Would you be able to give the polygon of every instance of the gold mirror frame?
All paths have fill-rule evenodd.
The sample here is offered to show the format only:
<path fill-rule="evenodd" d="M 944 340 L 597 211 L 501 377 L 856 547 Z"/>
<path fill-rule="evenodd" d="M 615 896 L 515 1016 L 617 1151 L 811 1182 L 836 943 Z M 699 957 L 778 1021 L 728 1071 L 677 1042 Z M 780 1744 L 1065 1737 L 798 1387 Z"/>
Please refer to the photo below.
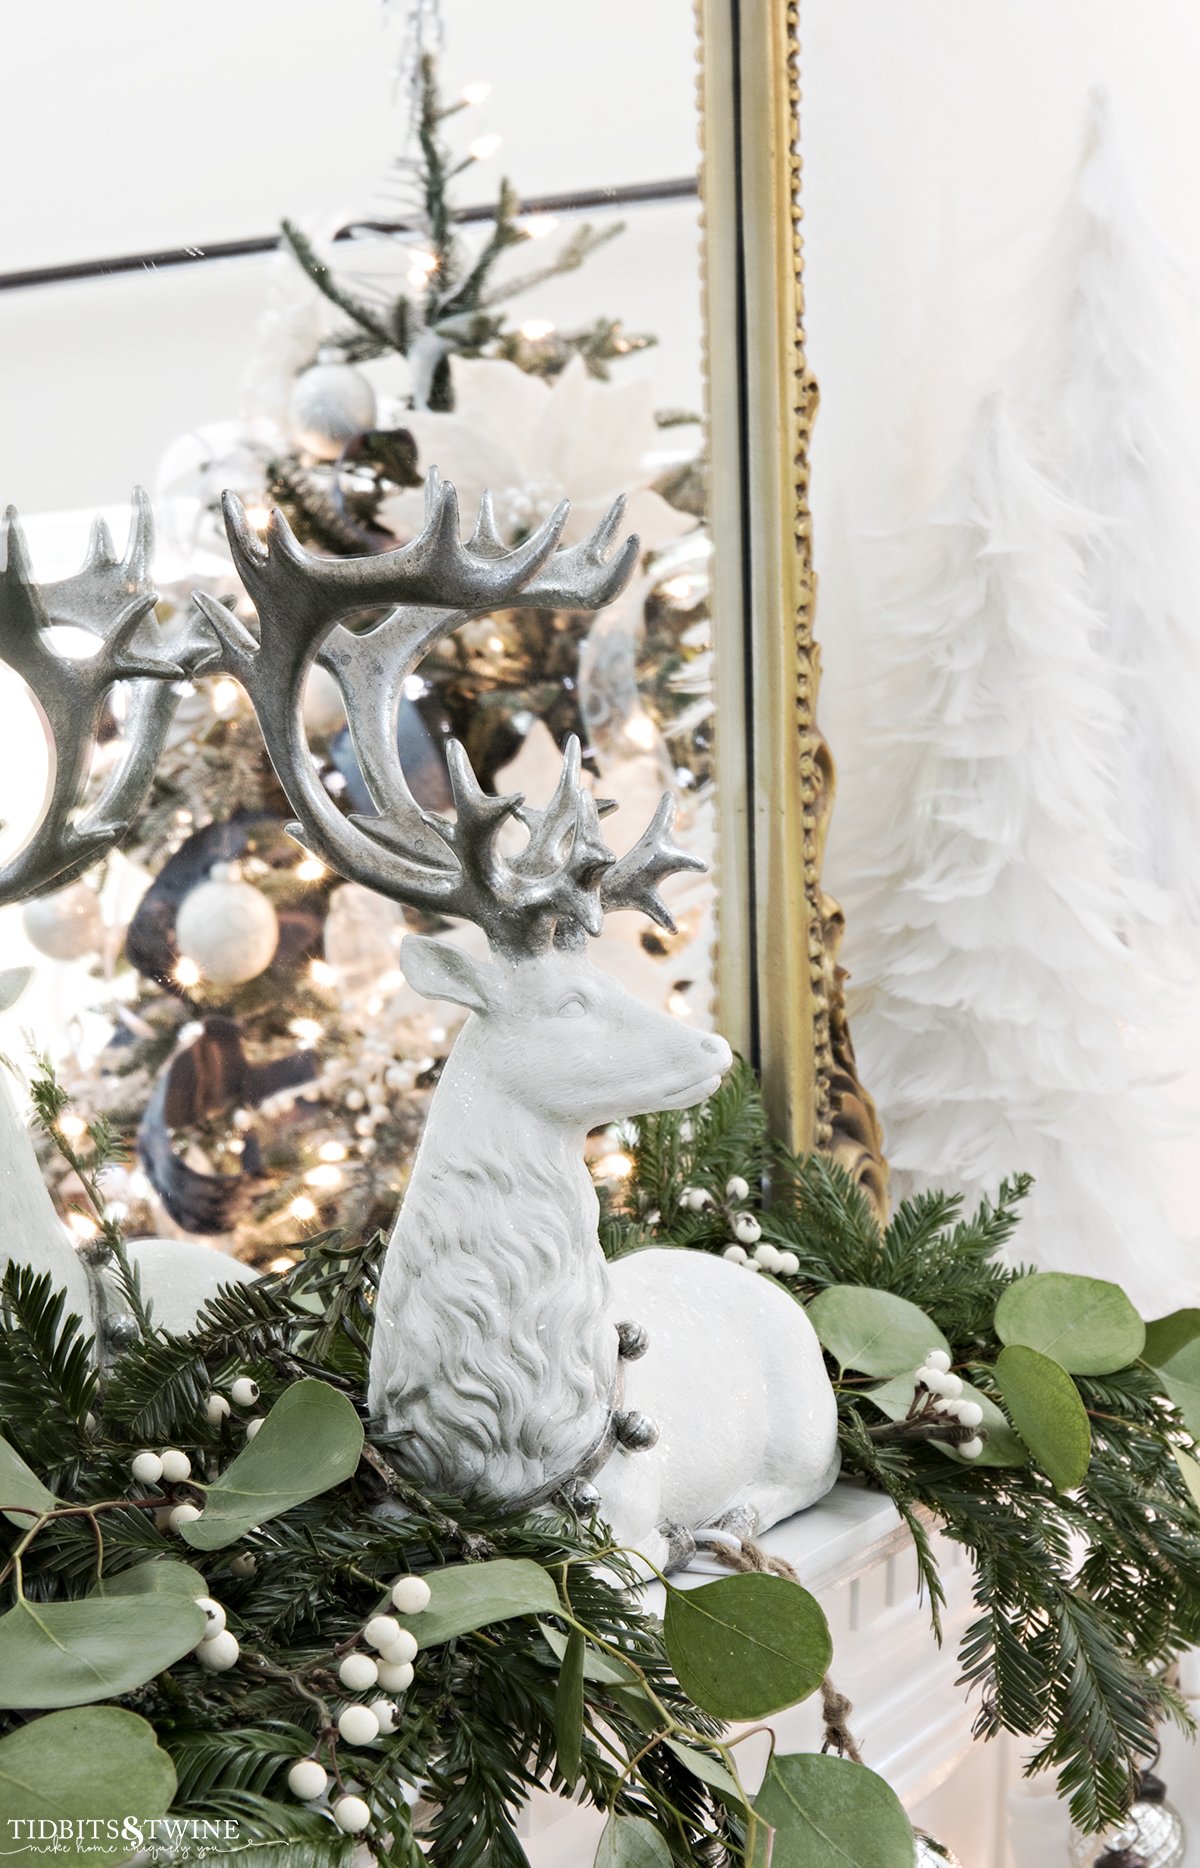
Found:
<path fill-rule="evenodd" d="M 851 1173 L 883 1213 L 888 1187 L 881 1130 L 872 1101 L 859 1082 L 844 1008 L 840 909 L 821 887 L 822 860 L 834 789 L 833 762 L 815 721 L 821 659 L 813 631 L 816 590 L 809 491 L 809 444 L 818 397 L 805 352 L 802 239 L 798 0 L 697 0 L 704 239 L 704 296 L 710 513 L 715 543 L 713 593 L 718 790 L 719 922 L 717 989 L 721 1029 L 760 1072 L 773 1131 L 794 1150 L 827 1152 Z"/>

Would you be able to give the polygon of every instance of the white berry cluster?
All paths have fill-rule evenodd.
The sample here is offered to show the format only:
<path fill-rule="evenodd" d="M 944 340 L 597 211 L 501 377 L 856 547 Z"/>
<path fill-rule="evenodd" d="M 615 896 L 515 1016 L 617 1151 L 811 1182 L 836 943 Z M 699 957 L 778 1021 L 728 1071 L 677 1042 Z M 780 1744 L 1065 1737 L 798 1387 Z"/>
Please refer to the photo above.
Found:
<path fill-rule="evenodd" d="M 338 1737 L 348 1745 L 362 1746 L 395 1732 L 400 1709 L 385 1695 L 403 1693 L 412 1683 L 419 1642 L 392 1615 L 382 1611 L 367 1621 L 360 1637 L 373 1654 L 357 1649 L 346 1654 L 337 1668 L 342 1685 L 353 1693 L 365 1693 L 376 1687 L 383 1689 L 381 1696 L 367 1703 L 357 1702 L 346 1704 L 336 1718 Z M 298 1760 L 288 1772 L 288 1787 L 300 1801 L 311 1802 L 325 1795 L 331 1776 L 315 1757 Z M 404 1576 L 396 1580 L 390 1591 L 391 1605 L 402 1615 L 417 1615 L 428 1607 L 431 1597 L 429 1585 L 420 1577 Z M 368 1828 L 371 1809 L 363 1798 L 347 1792 L 332 1802 L 331 1815 L 345 1833 L 356 1834 Z"/>
<path fill-rule="evenodd" d="M 209 1671 L 222 1672 L 232 1668 L 238 1659 L 240 1650 L 238 1641 L 226 1625 L 226 1611 L 218 1601 L 210 1596 L 197 1598 L 197 1606 L 201 1608 L 206 1618 L 206 1627 L 204 1635 L 193 1651 L 198 1662 Z"/>
<path fill-rule="evenodd" d="M 799 1271 L 799 1259 L 794 1252 L 780 1250 L 762 1239 L 761 1223 L 752 1211 L 740 1210 L 750 1196 L 750 1185 L 744 1177 L 735 1175 L 726 1182 L 723 1199 L 719 1201 L 705 1188 L 688 1186 L 681 1191 L 679 1203 L 684 1210 L 699 1211 L 719 1207 L 728 1217 L 734 1239 L 723 1251 L 723 1258 L 752 1272 L 763 1271 L 782 1276 L 793 1276 Z"/>
<path fill-rule="evenodd" d="M 970 1428 L 978 1428 L 983 1422 L 983 1411 L 977 1402 L 962 1398 L 963 1384 L 960 1378 L 951 1372 L 949 1355 L 944 1350 L 934 1349 L 927 1353 L 924 1364 L 917 1369 L 915 1376 L 916 1387 L 925 1389 L 932 1398 L 931 1412 Z M 958 1445 L 956 1450 L 967 1459 L 979 1458 L 984 1449 L 984 1440 L 977 1434 Z"/>

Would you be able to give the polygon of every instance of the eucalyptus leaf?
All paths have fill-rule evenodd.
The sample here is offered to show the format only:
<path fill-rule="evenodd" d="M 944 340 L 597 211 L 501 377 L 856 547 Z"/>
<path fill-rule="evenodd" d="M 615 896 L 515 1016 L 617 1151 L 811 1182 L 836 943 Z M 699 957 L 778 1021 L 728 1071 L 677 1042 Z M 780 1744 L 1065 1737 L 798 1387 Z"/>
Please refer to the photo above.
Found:
<path fill-rule="evenodd" d="M 423 1573 L 432 1593 L 429 1606 L 421 1613 L 398 1618 L 425 1649 L 502 1620 L 523 1615 L 557 1614 L 562 1609 L 553 1579 L 545 1569 L 529 1559 L 497 1559 L 486 1562 L 458 1565 Z"/>
<path fill-rule="evenodd" d="M 1200 1464 L 1193 1457 L 1178 1446 L 1173 1446 L 1172 1452 L 1197 1512 L 1200 1513 Z"/>
<path fill-rule="evenodd" d="M 1194 1339 L 1178 1349 L 1157 1370 L 1168 1396 L 1180 1411 L 1187 1429 L 1194 1439 L 1200 1440 L 1200 1339 Z"/>
<path fill-rule="evenodd" d="M 773 1757 L 753 1808 L 775 1830 L 770 1868 L 912 1868 L 915 1852 L 913 1831 L 899 1799 L 881 1777 L 860 1764 L 825 1754 L 795 1754 Z"/>
<path fill-rule="evenodd" d="M 996 1364 L 996 1378 L 1011 1420 L 1034 1459 L 1059 1491 L 1069 1491 L 1083 1482 L 1091 1457 L 1091 1432 L 1088 1418 L 1074 1381 L 1057 1361 L 1025 1345 L 1011 1345 L 1002 1350 Z"/>
<path fill-rule="evenodd" d="M 191 1566 L 168 1559 L 150 1559 L 115 1574 L 102 1576 L 92 1594 L 106 1598 L 145 1595 L 164 1595 L 191 1602 L 209 1594 L 205 1578 Z"/>
<path fill-rule="evenodd" d="M 572 1629 L 568 1638 L 556 1691 L 554 1712 L 558 1769 L 566 1784 L 573 1784 L 579 1773 L 583 1730 L 585 1638 L 578 1629 Z"/>
<path fill-rule="evenodd" d="M 88 1706 L 57 1711 L 27 1723 L 0 1741 L 0 1805 L 6 1822 L 84 1818 L 121 1825 L 126 1818 L 150 1819 L 167 1814 L 175 1794 L 176 1775 L 170 1756 L 158 1746 L 154 1730 L 146 1720 L 121 1708 Z M 56 1844 L 55 1858 L 115 1862 L 129 1858 L 140 1845 L 137 1833 L 110 1843 L 103 1828 L 95 1840 L 89 1835 L 78 1854 L 66 1844 Z"/>
<path fill-rule="evenodd" d="M 1181 1350 L 1200 1336 L 1200 1308 L 1184 1308 L 1147 1323 L 1143 1359 L 1153 1367 L 1161 1368 Z"/>
<path fill-rule="evenodd" d="M 614 1813 L 609 1819 L 601 1836 L 594 1859 L 594 1868 L 671 1868 L 671 1855 L 663 1839 L 648 1821 L 642 1818 Z"/>
<path fill-rule="evenodd" d="M 608 1655 L 585 1643 L 583 1666 L 583 1678 L 598 1684 L 611 1684 L 626 1687 L 641 1687 L 630 1667 L 621 1664 Z M 547 1623 L 539 1623 L 539 1629 L 555 1657 L 561 1662 L 565 1656 L 568 1644 L 567 1637 Z"/>
<path fill-rule="evenodd" d="M 36 1517 L 60 1508 L 63 1501 L 54 1495 L 37 1477 L 24 1460 L 6 1440 L 0 1437 L 0 1512 L 14 1524 L 27 1530 L 35 1523 Z M 26 1507 L 20 1511 L 9 1507 Z"/>
<path fill-rule="evenodd" d="M 961 1399 L 974 1401 L 981 1408 L 984 1417 L 980 1432 L 986 1435 L 983 1452 L 975 1460 L 965 1460 L 955 1448 L 937 1440 L 928 1442 L 959 1464 L 997 1468 L 1016 1468 L 1028 1465 L 1029 1457 L 1027 1450 L 996 1403 L 982 1391 L 964 1380 Z M 915 1394 L 915 1371 L 864 1392 L 862 1399 L 871 1401 L 891 1421 L 902 1421 L 907 1415 Z"/>
<path fill-rule="evenodd" d="M 697 1780 L 741 1807 L 746 1807 L 745 1792 L 722 1760 L 683 1741 L 666 1738 L 662 1742 Z"/>
<path fill-rule="evenodd" d="M 806 1308 L 821 1345 L 833 1356 L 842 1371 L 850 1369 L 873 1376 L 890 1377 L 918 1367 L 933 1348 L 949 1352 L 950 1345 L 926 1313 L 910 1302 L 891 1293 L 855 1285 L 833 1285 L 818 1294 Z"/>
<path fill-rule="evenodd" d="M 0 1709 L 43 1709 L 82 1705 L 118 1696 L 146 1683 L 192 1650 L 205 1635 L 205 1615 L 194 1603 L 160 1595 L 117 1599 L 99 1597 L 51 1603 L 22 1600 L 0 1619 Z"/>
<path fill-rule="evenodd" d="M 1147 1328 L 1124 1291 L 1115 1283 L 1074 1274 L 1036 1272 L 1016 1280 L 1002 1295 L 995 1312 L 995 1330 L 1005 1345 L 1022 1345 L 1042 1352 L 1069 1372 L 1084 1375 L 1106 1375 L 1127 1367 L 1143 1355 Z"/>
<path fill-rule="evenodd" d="M 679 1683 L 696 1704 L 720 1719 L 734 1721 L 759 1719 L 798 1703 L 818 1688 L 831 1661 L 832 1645 L 826 1617 L 814 1597 L 794 1582 L 769 1574 L 734 1575 L 687 1591 L 668 1586 L 663 1632 L 668 1656 Z"/>
<path fill-rule="evenodd" d="M 200 1518 L 179 1527 L 182 1538 L 196 1550 L 224 1548 L 266 1521 L 341 1484 L 356 1471 L 363 1443 L 363 1427 L 350 1400 L 323 1380 L 305 1378 L 288 1387 L 272 1407 L 255 1436 L 213 1485 L 202 1488 L 207 1498 Z"/>

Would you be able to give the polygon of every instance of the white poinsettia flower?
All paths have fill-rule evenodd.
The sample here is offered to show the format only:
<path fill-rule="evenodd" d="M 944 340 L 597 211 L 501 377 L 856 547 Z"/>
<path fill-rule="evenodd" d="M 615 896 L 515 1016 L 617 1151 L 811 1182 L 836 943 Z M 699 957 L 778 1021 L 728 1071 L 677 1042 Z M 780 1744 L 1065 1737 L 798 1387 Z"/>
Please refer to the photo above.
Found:
<path fill-rule="evenodd" d="M 471 525 L 484 490 L 492 491 L 500 533 L 510 539 L 535 527 L 565 497 L 572 505 L 563 541 L 576 543 L 593 528 L 619 494 L 627 495 L 626 530 L 637 532 L 645 548 L 656 548 L 694 527 L 695 520 L 671 507 L 648 483 L 661 471 L 662 438 L 654 420 L 653 385 L 645 376 L 616 384 L 590 378 L 582 359 L 574 358 L 552 383 L 534 376 L 503 360 L 472 360 L 452 358 L 453 412 L 410 411 L 402 419 L 417 441 L 421 468 L 433 466 L 456 487 L 465 524 Z M 418 532 L 424 517 L 424 496 L 420 488 L 403 491 L 384 502 L 383 522 L 405 538 Z"/>

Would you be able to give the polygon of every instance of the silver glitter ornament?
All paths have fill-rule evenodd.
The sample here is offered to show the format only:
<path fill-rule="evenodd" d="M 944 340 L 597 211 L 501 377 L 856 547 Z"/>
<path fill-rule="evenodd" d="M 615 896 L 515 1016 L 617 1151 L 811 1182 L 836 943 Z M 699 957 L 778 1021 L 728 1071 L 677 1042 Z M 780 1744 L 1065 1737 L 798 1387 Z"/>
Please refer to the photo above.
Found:
<path fill-rule="evenodd" d="M 319 460 L 336 460 L 346 444 L 376 426 L 376 396 L 371 384 L 359 370 L 346 362 L 321 359 L 296 378 L 289 401 L 289 422 L 294 440 Z"/>
<path fill-rule="evenodd" d="M 915 1850 L 915 1859 L 914 1868 L 962 1868 L 959 1858 L 943 1844 L 922 1832 L 914 1832 Z"/>
<path fill-rule="evenodd" d="M 1073 1830 L 1069 1848 L 1069 1858 L 1073 1868 L 1183 1868 L 1186 1856 L 1186 1837 L 1180 1814 L 1166 1799 L 1166 1787 L 1161 1779 L 1148 1771 L 1143 1774 L 1138 1794 L 1124 1823 L 1100 1836 L 1087 1836 Z"/>

